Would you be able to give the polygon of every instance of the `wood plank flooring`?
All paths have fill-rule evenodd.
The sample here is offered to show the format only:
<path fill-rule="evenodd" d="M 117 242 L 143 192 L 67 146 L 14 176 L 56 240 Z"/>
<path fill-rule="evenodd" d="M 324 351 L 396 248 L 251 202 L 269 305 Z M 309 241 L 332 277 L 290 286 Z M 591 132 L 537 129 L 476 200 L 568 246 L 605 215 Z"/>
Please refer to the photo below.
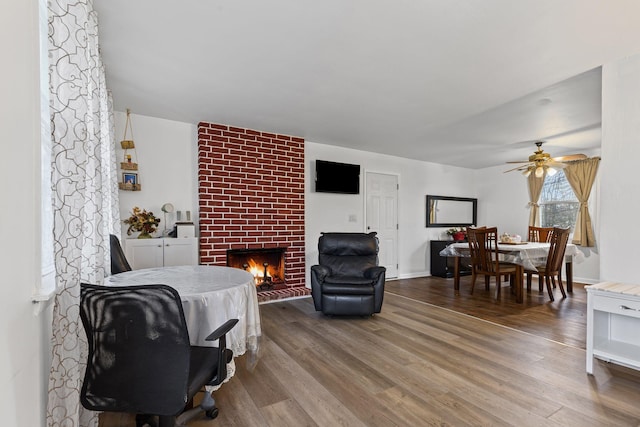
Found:
<path fill-rule="evenodd" d="M 585 342 L 586 292 L 576 283 L 572 297 L 549 302 L 546 294 L 538 295 L 537 288 L 525 296 L 525 305 L 515 304 L 515 298 L 505 288 L 500 301 L 493 301 L 494 290 L 477 289 L 471 297 L 464 277 L 460 296 L 453 296 L 452 279 L 420 278 L 387 282 L 383 312 L 370 318 L 331 318 L 315 312 L 310 298 L 261 305 L 263 332 L 259 362 L 253 369 L 247 369 L 245 355 L 237 359 L 237 374 L 215 394 L 221 415 L 215 420 L 197 419 L 189 423 L 189 427 L 240 426 L 497 426 L 640 426 L 640 376 L 638 372 L 597 361 L 593 377 L 585 373 Z M 113 414 L 102 414 L 102 427 L 135 425 L 130 418 Z"/>
<path fill-rule="evenodd" d="M 490 291 L 484 291 L 484 284 L 477 283 L 473 295 L 470 295 L 470 276 L 461 276 L 460 296 L 455 298 L 453 290 L 453 279 L 445 279 L 434 277 L 426 277 L 388 281 L 386 285 L 386 291 L 429 303 L 520 330 L 573 346 L 586 348 L 586 326 L 587 296 L 583 284 L 574 283 L 574 292 L 564 301 L 558 288 L 554 292 L 555 301 L 551 303 L 545 287 L 541 293 L 534 277 L 531 292 L 524 291 L 524 304 L 517 304 L 506 282 L 502 284 L 501 296 L 499 300 L 495 300 L 495 285 L 492 279 Z"/>

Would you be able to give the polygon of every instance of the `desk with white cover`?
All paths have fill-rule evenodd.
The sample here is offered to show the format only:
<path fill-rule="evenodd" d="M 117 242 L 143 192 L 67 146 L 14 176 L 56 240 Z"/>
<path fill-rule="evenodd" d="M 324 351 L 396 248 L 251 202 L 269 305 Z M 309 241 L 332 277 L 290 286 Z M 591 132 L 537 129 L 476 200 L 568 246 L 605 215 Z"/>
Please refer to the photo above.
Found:
<path fill-rule="evenodd" d="M 105 281 L 105 286 L 123 286 L 157 284 L 164 284 L 173 287 L 180 294 L 190 339 L 192 345 L 215 345 L 216 343 L 206 342 L 205 338 L 228 319 L 237 318 L 240 322 L 227 334 L 227 347 L 231 349 L 235 356 L 240 356 L 248 350 L 255 356 L 259 348 L 259 338 L 261 334 L 261 324 L 255 283 L 251 274 L 239 269 L 217 266 L 179 266 L 175 267 L 164 267 L 135 270 L 110 276 Z"/>

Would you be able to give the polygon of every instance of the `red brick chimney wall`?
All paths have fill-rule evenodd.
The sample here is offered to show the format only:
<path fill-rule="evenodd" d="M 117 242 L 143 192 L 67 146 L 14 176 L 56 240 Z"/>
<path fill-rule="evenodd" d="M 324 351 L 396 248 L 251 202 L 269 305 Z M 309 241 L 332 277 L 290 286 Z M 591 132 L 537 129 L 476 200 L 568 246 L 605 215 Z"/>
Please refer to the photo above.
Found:
<path fill-rule="evenodd" d="M 199 199 L 200 263 L 206 265 L 226 265 L 226 250 L 231 249 L 285 247 L 285 281 L 287 286 L 305 286 L 304 184 L 304 139 L 224 125 L 201 122 L 198 126 L 198 191 Z"/>

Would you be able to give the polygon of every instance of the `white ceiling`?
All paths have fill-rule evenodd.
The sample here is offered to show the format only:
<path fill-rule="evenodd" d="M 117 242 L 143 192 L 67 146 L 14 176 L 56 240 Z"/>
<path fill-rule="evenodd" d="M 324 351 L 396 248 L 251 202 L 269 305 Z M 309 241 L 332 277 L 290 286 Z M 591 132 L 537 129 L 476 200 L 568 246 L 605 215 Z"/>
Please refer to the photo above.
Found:
<path fill-rule="evenodd" d="M 600 147 L 601 95 L 601 65 L 640 52 L 640 2 L 633 0 L 361 0 L 180 0 L 94 0 L 94 7 L 98 11 L 101 49 L 116 110 L 191 123 L 206 121 L 304 137 L 309 141 L 471 168 L 487 167 L 525 158 L 535 150 L 534 140 L 549 141 L 543 148 L 554 156 L 589 151 Z"/>

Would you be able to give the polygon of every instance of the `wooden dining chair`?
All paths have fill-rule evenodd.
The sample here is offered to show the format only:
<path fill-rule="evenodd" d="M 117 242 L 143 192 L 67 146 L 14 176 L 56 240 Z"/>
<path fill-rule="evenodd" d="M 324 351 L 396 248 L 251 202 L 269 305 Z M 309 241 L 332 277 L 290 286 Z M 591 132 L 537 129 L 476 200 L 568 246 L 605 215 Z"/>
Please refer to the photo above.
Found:
<path fill-rule="evenodd" d="M 561 273 L 566 248 L 568 241 L 570 230 L 569 228 L 566 229 L 554 227 L 550 235 L 549 240 L 550 246 L 549 251 L 545 265 L 537 267 L 535 271 L 531 270 L 524 270 L 528 274 L 538 274 L 538 280 L 541 287 L 544 279 L 551 302 L 554 301 L 553 288 L 556 288 L 556 277 L 557 279 L 557 286 L 559 287 L 564 298 L 566 298 L 566 293 L 562 282 Z M 528 290 L 530 290 L 529 280 L 528 282 Z"/>
<path fill-rule="evenodd" d="M 540 227 L 528 226 L 528 242 L 549 242 L 550 237 L 553 230 L 553 227 Z"/>
<path fill-rule="evenodd" d="M 528 226 L 528 242 L 544 242 L 549 243 L 553 229 L 553 227 L 540 227 Z M 526 272 L 527 290 L 530 291 L 531 289 L 532 278 L 533 274 L 530 272 Z M 543 292 L 543 282 L 539 280 L 539 292 Z"/>
<path fill-rule="evenodd" d="M 485 289 L 490 290 L 490 278 L 494 276 L 496 283 L 496 298 L 499 298 L 501 289 L 501 276 L 506 274 L 509 275 L 511 286 L 515 284 L 517 280 L 522 280 L 522 277 L 518 278 L 516 274 L 517 268 L 515 264 L 500 262 L 497 244 L 498 233 L 496 227 L 488 228 L 467 228 L 467 235 L 471 257 L 472 273 L 472 278 L 471 293 L 473 293 L 476 280 L 478 275 L 483 275 L 485 279 Z"/>

